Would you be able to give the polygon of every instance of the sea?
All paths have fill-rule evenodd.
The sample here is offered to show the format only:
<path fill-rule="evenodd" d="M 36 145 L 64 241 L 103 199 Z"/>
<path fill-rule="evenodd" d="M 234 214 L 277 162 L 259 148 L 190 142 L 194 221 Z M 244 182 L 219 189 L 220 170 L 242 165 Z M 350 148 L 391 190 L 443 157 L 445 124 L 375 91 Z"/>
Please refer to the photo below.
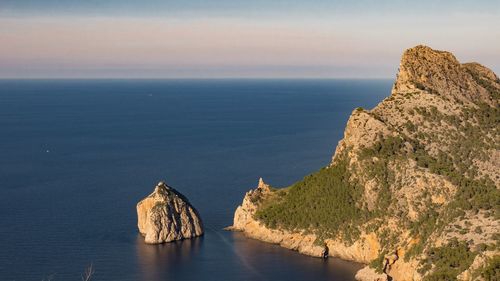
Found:
<path fill-rule="evenodd" d="M 0 80 L 0 280 L 45 280 L 62 281 L 81 280 L 82 274 L 90 265 L 95 270 L 91 280 L 152 280 L 215 280 L 284 280 L 288 281 L 309 280 L 354 280 L 355 273 L 363 265 L 334 258 L 325 260 L 306 256 L 277 246 L 246 238 L 242 233 L 223 231 L 224 227 L 231 225 L 234 212 L 248 190 L 256 187 L 260 176 L 273 187 L 285 187 L 328 164 L 351 113 L 357 107 L 372 108 L 391 92 L 392 80 L 224 79 L 204 80 L 184 79 L 180 80 Z M 199 238 L 160 245 L 147 245 L 137 231 L 136 203 L 152 192 L 158 181 L 164 181 L 185 195 L 200 213 L 205 226 L 205 235 Z"/>

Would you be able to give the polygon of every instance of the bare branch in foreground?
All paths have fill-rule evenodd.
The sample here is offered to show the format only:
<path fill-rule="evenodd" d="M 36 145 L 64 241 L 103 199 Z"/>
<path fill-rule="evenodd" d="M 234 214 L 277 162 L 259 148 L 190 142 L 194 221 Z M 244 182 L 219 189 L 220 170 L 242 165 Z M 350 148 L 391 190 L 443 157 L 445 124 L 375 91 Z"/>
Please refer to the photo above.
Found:
<path fill-rule="evenodd" d="M 82 281 L 89 281 L 91 280 L 93 275 L 95 271 L 94 270 L 92 262 L 85 271 L 83 275 L 82 276 Z"/>

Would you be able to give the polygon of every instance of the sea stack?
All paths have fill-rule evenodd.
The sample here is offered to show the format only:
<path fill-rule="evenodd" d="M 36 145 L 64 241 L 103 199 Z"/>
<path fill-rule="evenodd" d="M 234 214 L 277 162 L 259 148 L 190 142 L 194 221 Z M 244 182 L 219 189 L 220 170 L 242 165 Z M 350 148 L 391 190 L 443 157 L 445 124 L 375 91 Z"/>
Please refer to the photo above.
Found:
<path fill-rule="evenodd" d="M 138 226 L 139 231 L 145 238 L 145 242 L 149 244 L 156 244 L 191 238 L 203 235 L 203 227 L 201 219 L 198 213 L 189 202 L 186 197 L 173 188 L 167 185 L 163 182 L 159 182 L 152 193 L 137 204 Z"/>

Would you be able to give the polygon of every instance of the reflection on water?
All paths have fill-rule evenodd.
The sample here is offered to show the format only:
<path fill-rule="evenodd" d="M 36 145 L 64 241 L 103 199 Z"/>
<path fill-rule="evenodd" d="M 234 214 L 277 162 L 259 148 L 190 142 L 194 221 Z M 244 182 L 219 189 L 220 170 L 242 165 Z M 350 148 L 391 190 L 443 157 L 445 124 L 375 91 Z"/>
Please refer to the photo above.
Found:
<path fill-rule="evenodd" d="M 244 259 L 246 263 L 258 269 L 259 275 L 264 276 L 263 280 L 354 280 L 354 273 L 361 268 L 363 265 L 334 258 L 323 259 L 305 256 L 297 252 L 282 248 L 282 247 L 247 238 L 241 232 L 233 232 L 232 236 L 234 248 L 238 255 Z"/>
<path fill-rule="evenodd" d="M 137 260 L 140 269 L 138 275 L 140 280 L 256 280 L 285 280 L 289 281 L 304 280 L 328 280 L 345 281 L 354 280 L 354 273 L 363 266 L 359 264 L 332 258 L 326 260 L 305 256 L 298 253 L 278 246 L 247 238 L 242 233 L 224 231 L 211 228 L 207 228 L 203 237 L 158 245 L 149 245 L 144 243 L 143 237 L 138 235 L 136 240 Z"/>
<path fill-rule="evenodd" d="M 178 267 L 189 263 L 191 259 L 198 254 L 203 243 L 203 236 L 196 238 L 174 242 L 155 245 L 146 244 L 143 237 L 138 233 L 136 241 L 136 246 L 138 259 L 138 263 L 140 267 L 141 276 L 141 280 L 174 280 L 169 278 L 169 274 Z"/>

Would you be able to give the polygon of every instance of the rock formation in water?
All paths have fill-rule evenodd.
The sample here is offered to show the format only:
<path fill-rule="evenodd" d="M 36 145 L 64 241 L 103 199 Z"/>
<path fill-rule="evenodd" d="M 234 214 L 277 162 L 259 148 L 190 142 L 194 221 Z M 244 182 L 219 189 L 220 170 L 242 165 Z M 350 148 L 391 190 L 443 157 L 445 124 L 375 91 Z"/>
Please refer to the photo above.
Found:
<path fill-rule="evenodd" d="M 287 188 L 274 189 L 260 181 L 257 189 L 249 191 L 235 213 L 232 229 L 242 231 L 249 237 L 280 245 L 308 255 L 320 257 L 327 255 L 368 264 L 357 276 L 358 280 L 500 280 L 500 134 L 500 80 L 492 71 L 477 63 L 460 64 L 451 53 L 432 49 L 425 46 L 418 46 L 404 51 L 397 77 L 390 95 L 370 111 L 359 107 L 353 111 L 347 123 L 343 138 L 338 144 L 331 163 L 326 167 Z"/>
<path fill-rule="evenodd" d="M 145 242 L 151 244 L 155 244 L 196 237 L 203 235 L 203 227 L 201 219 L 197 211 L 191 205 L 185 197 L 173 188 L 168 186 L 164 182 L 159 182 L 152 193 L 137 204 L 138 227 L 139 231 L 145 238 Z"/>

